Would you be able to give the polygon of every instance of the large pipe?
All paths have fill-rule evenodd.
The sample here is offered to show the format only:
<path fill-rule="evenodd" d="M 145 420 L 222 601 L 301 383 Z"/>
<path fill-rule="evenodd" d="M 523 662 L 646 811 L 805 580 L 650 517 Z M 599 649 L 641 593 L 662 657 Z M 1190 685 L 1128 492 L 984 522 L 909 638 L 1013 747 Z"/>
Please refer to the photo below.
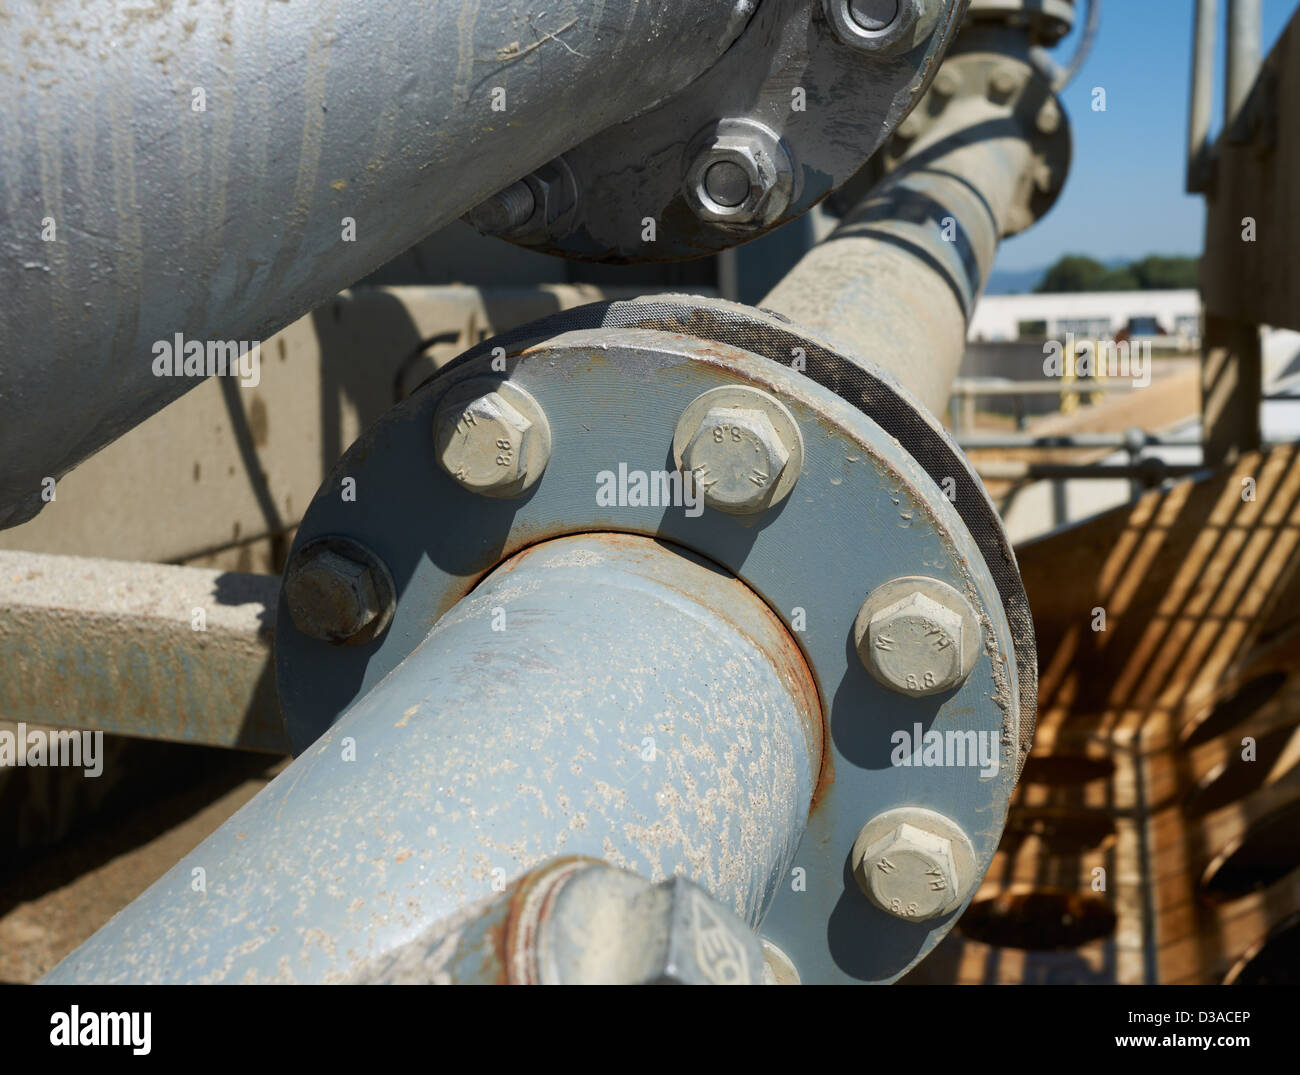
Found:
<path fill-rule="evenodd" d="M 1228 0 L 1228 14 L 1225 115 L 1225 128 L 1233 122 L 1245 104 L 1259 71 L 1261 52 L 1261 0 Z"/>
<path fill-rule="evenodd" d="M 624 121 L 687 85 L 711 65 L 744 28 L 757 0 L 708 0 L 656 5 L 628 0 L 558 5 L 545 0 L 310 0 L 196 0 L 180 11 L 78 0 L 10 5 L 0 26 L 0 294 L 0 527 L 17 525 L 41 509 L 49 482 L 198 383 L 198 376 L 155 376 L 155 346 L 166 341 L 260 341 L 495 192 L 606 127 Z"/>
<path fill-rule="evenodd" d="M 943 119 L 865 199 L 758 304 L 791 318 L 795 323 L 890 371 L 933 413 L 942 414 L 963 355 L 969 318 L 990 272 L 1000 237 L 1008 231 L 1034 155 L 1019 121 L 978 97 L 952 104 Z"/>
<path fill-rule="evenodd" d="M 1218 0 L 1196 0 L 1193 43 L 1193 60 L 1190 95 L 1188 141 L 1188 154 L 1186 188 L 1189 193 L 1198 193 L 1204 190 L 1209 149 L 1209 133 L 1213 101 L 1214 77 L 1214 62 L 1218 8 Z"/>
<path fill-rule="evenodd" d="M 821 715 L 816 689 L 796 643 L 766 605 L 734 576 L 647 537 L 595 534 L 553 540 L 516 555 L 441 619 L 422 644 L 271 785 L 51 973 L 49 982 L 332 981 L 411 940 L 443 918 L 504 888 L 510 880 L 560 854 L 598 857 L 653 880 L 684 873 L 754 927 L 785 877 L 807 820 L 821 759 Z"/>

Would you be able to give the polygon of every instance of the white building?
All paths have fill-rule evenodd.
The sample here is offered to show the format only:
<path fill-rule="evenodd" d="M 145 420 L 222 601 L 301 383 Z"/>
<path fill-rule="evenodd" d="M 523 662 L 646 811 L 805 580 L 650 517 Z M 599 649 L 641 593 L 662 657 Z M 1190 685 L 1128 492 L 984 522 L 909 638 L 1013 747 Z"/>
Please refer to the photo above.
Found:
<path fill-rule="evenodd" d="M 1184 346 L 1195 346 L 1199 339 L 1200 299 L 1196 289 L 1183 290 L 1099 292 L 984 296 L 977 304 L 968 337 L 971 341 L 1016 341 L 1022 334 L 1040 338 L 1061 338 L 1069 332 L 1078 338 L 1113 338 L 1127 328 L 1136 336 L 1166 335 L 1178 338 Z"/>

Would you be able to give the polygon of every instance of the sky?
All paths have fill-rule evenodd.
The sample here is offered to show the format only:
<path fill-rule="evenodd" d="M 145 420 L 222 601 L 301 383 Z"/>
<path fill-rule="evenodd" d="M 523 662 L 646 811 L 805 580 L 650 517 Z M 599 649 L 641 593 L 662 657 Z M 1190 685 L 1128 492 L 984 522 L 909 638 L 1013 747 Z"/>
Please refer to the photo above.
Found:
<path fill-rule="evenodd" d="M 1053 210 L 1027 232 L 1002 244 L 994 270 L 1007 272 L 1048 267 L 1065 253 L 1083 253 L 1104 262 L 1136 259 L 1151 253 L 1199 255 L 1203 239 L 1204 201 L 1184 193 L 1194 0 L 1102 0 L 1101 24 L 1090 57 L 1063 95 L 1074 133 L 1074 157 L 1067 186 Z M 1298 0 L 1263 0 L 1262 54 L 1266 56 L 1296 10 Z M 1213 136 L 1221 125 L 1227 0 L 1220 0 Z M 1080 25 L 1053 51 L 1058 63 L 1067 63 L 1079 41 Z M 1092 111 L 1092 89 L 1099 86 L 1106 89 L 1107 112 Z M 1076 4 L 1081 25 L 1083 3 Z"/>

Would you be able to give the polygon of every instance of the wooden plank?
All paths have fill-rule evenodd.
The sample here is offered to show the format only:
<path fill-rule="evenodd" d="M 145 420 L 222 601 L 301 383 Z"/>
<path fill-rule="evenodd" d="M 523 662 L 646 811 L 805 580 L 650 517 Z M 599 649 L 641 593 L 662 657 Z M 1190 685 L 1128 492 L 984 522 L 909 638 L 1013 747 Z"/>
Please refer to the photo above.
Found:
<path fill-rule="evenodd" d="M 1036 952 L 993 946 L 964 934 L 962 922 L 908 980 L 979 982 L 1109 981 L 1215 982 L 1279 921 L 1300 908 L 1300 868 L 1260 891 L 1213 903 L 1200 882 L 1217 855 L 1252 833 L 1277 808 L 1300 799 L 1300 686 L 1293 674 L 1300 657 L 1300 448 L 1289 446 L 1247 455 L 1206 481 L 1181 483 L 1017 551 L 1035 619 L 1041 663 L 1040 720 L 1032 758 L 1107 760 L 1111 768 L 1077 770 L 1095 779 L 1069 784 L 1069 768 L 1028 777 L 1017 790 L 1001 847 L 973 904 L 1012 893 L 1053 889 L 1106 900 L 1116 916 L 1113 934 L 1072 951 Z M 1189 796 L 1210 777 L 1254 764 L 1268 767 L 1255 779 L 1239 780 L 1237 792 L 1200 810 L 1189 808 Z M 1241 758 L 1243 736 L 1262 743 L 1271 731 L 1279 733 L 1254 763 Z M 1070 833 L 1107 831 L 1097 820 L 1113 824 L 1113 833 L 1089 846 L 1069 846 Z M 1105 869 L 1106 892 L 1091 890 L 1096 868 Z M 1092 631 L 1097 607 L 1106 610 L 1106 630 Z M 1187 745 L 1188 734 L 1215 731 L 1207 741 Z"/>

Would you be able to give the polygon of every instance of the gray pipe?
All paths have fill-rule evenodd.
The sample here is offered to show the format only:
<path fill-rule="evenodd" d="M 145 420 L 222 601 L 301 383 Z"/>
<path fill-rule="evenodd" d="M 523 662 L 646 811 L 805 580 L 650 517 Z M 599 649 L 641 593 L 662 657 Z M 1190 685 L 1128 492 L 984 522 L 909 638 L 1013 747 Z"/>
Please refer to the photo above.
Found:
<path fill-rule="evenodd" d="M 198 383 L 198 376 L 155 376 L 155 345 L 165 341 L 260 341 L 482 200 L 605 127 L 628 119 L 685 86 L 710 66 L 745 26 L 757 0 L 701 0 L 663 5 L 621 0 L 590 4 L 527 0 L 198 0 L 175 12 L 80 0 L 10 4 L 0 29 L 0 293 L 0 527 L 15 525 L 39 511 L 43 486 Z"/>
<path fill-rule="evenodd" d="M 440 920 L 503 889 L 512 879 L 558 855 L 591 855 L 655 880 L 683 873 L 755 927 L 787 874 L 808 815 L 821 761 L 821 711 L 815 686 L 796 643 L 764 603 L 736 578 L 687 554 L 635 535 L 591 534 L 545 542 L 512 558 L 441 618 L 423 643 L 260 794 L 52 972 L 50 982 L 321 982 L 348 976 L 364 962 L 407 944 Z"/>
<path fill-rule="evenodd" d="M 941 126 L 921 140 L 895 171 L 878 184 L 827 239 L 810 251 L 758 305 L 788 316 L 797 324 L 890 371 L 933 413 L 942 413 L 964 352 L 968 321 L 989 274 L 1000 238 L 1008 229 L 1017 194 L 1033 158 L 1019 122 L 976 98 L 952 105 Z"/>
<path fill-rule="evenodd" d="M 1228 28 L 1226 72 L 1227 92 L 1225 102 L 1225 127 L 1232 123 L 1244 105 L 1259 71 L 1261 52 L 1261 0 L 1228 0 Z"/>
<path fill-rule="evenodd" d="M 1189 112 L 1187 192 L 1196 193 L 1204 190 L 1209 149 L 1208 141 L 1214 91 L 1214 62 L 1218 8 L 1218 0 L 1196 0 L 1193 48 L 1193 60 Z"/>

